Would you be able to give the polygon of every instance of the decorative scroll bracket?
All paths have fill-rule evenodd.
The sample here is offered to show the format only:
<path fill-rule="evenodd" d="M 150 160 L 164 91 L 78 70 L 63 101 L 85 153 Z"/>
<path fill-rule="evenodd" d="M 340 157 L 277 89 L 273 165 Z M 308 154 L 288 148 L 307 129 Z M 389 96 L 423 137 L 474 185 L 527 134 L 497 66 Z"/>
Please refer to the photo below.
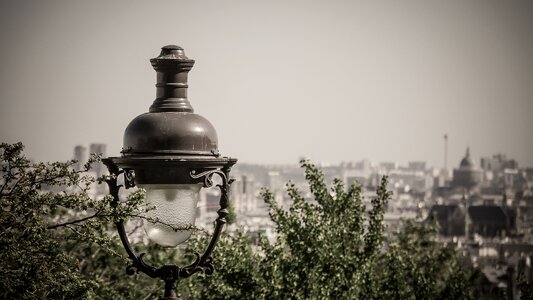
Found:
<path fill-rule="evenodd" d="M 228 164 L 219 169 L 211 169 L 204 171 L 205 169 L 198 173 L 194 170 L 190 172 L 190 178 L 203 180 L 204 187 L 213 187 L 213 177 L 216 173 L 222 180 L 222 184 L 217 185 L 221 192 L 220 205 L 214 231 L 209 244 L 202 255 L 195 253 L 196 259 L 192 264 L 182 268 L 174 264 L 168 265 L 164 265 L 158 268 L 145 263 L 143 259 L 144 253 L 137 255 L 129 242 L 128 237 L 123 222 L 118 220 L 115 224 L 121 241 L 132 263 L 126 267 L 126 273 L 130 275 L 141 272 L 153 278 L 160 278 L 165 281 L 165 290 L 164 299 L 178 299 L 175 293 L 176 281 L 182 278 L 187 278 L 196 273 L 201 271 L 209 275 L 214 272 L 214 266 L 212 260 L 211 255 L 222 232 L 224 225 L 227 221 L 230 187 L 234 179 L 228 179 L 230 170 L 232 164 Z M 124 175 L 125 188 L 135 187 L 133 170 L 125 168 L 121 169 L 115 164 L 111 158 L 102 160 L 111 174 L 106 181 L 109 187 L 109 192 L 113 199 L 112 205 L 116 207 L 120 201 L 119 192 L 123 186 L 117 184 L 117 179 L 120 174 Z"/>

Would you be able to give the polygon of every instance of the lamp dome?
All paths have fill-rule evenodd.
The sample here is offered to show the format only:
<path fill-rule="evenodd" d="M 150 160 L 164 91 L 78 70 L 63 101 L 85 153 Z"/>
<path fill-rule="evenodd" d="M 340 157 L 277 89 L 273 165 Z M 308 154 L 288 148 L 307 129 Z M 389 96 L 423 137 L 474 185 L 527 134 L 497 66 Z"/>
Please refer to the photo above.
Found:
<path fill-rule="evenodd" d="M 195 113 L 187 98 L 188 85 L 187 80 L 188 74 L 195 61 L 186 57 L 183 48 L 173 45 L 163 46 L 159 56 L 150 60 L 157 74 L 156 93 L 156 98 L 150 107 L 149 112 L 141 115 L 132 120 L 125 130 L 123 144 L 123 156 L 140 156 L 205 155 L 218 156 L 218 140 L 216 131 L 212 124 L 205 118 Z"/>

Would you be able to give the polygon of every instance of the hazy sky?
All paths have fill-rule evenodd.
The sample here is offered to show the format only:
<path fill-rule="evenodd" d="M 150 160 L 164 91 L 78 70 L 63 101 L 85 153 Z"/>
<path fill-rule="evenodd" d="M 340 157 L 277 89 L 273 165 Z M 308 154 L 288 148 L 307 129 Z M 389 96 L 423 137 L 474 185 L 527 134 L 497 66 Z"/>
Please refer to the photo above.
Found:
<path fill-rule="evenodd" d="M 189 76 L 189 99 L 196 112 L 207 118 L 217 129 L 221 154 L 239 158 L 243 162 L 270 163 L 296 163 L 299 156 L 306 156 L 317 162 L 325 161 L 333 163 L 365 159 L 405 163 L 410 160 L 424 160 L 435 166 L 443 166 L 443 134 L 449 134 L 449 166 L 458 164 L 468 145 L 476 162 L 482 157 L 502 152 L 518 160 L 521 166 L 533 166 L 533 1 L 308 1 L 4 1 L 0 5 L 0 141 L 26 143 L 28 155 L 39 160 L 64 160 L 72 157 L 74 145 L 100 142 L 108 144 L 108 155 L 119 155 L 124 129 L 134 117 L 147 111 L 155 97 L 155 73 L 149 62 L 165 44 L 179 44 L 196 63 Z"/>

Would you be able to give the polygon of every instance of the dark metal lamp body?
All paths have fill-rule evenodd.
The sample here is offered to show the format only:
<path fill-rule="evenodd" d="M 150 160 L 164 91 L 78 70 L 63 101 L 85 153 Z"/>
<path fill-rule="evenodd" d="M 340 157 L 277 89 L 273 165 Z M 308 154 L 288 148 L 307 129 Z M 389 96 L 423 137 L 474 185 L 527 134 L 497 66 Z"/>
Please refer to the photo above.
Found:
<path fill-rule="evenodd" d="M 126 189 L 137 184 L 202 184 L 205 188 L 213 185 L 212 177 L 217 174 L 222 180 L 222 184 L 217 186 L 221 189 L 220 207 L 214 232 L 209 245 L 202 255 L 197 254 L 197 261 L 186 267 L 181 267 L 171 264 L 156 268 L 145 263 L 142 258 L 143 254 L 137 256 L 130 244 L 122 221 L 116 224 L 122 242 L 132 262 L 127 268 L 127 273 L 131 275 L 140 271 L 154 278 L 162 278 L 165 282 L 165 292 L 164 299 L 177 299 L 175 292 L 175 283 L 180 278 L 186 278 L 199 271 L 203 271 L 209 274 L 213 272 L 214 268 L 210 257 L 226 221 L 229 189 L 232 180 L 228 180 L 230 169 L 236 163 L 236 159 L 220 156 L 218 152 L 218 139 L 215 129 L 207 119 L 195 113 L 187 98 L 187 76 L 195 61 L 186 57 L 182 48 L 171 45 L 162 48 L 161 54 L 156 58 L 150 60 L 157 73 L 157 97 L 150 108 L 149 112 L 141 115 L 132 120 L 124 132 L 124 145 L 121 157 L 110 157 L 103 160 L 112 175 L 107 182 L 112 196 L 117 204 L 120 200 L 118 191 L 122 187 L 117 184 L 117 176 L 123 173 Z"/>

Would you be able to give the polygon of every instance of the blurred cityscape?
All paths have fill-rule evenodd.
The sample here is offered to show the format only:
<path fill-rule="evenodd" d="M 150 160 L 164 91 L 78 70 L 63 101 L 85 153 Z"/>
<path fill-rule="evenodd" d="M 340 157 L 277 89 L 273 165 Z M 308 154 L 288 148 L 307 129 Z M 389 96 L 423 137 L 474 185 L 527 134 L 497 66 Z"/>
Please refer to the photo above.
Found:
<path fill-rule="evenodd" d="M 385 219 L 389 236 L 400 227 L 402 219 L 414 219 L 418 222 L 429 222 L 433 215 L 440 226 L 440 242 L 460 250 L 467 259 L 465 263 L 482 271 L 482 285 L 488 296 L 502 290 L 515 295 L 518 274 L 523 274 L 530 283 L 533 279 L 533 269 L 531 265 L 533 250 L 533 167 L 520 167 L 518 162 L 504 154 L 500 154 L 474 159 L 474 149 L 465 148 L 465 154 L 461 161 L 454 162 L 448 167 L 446 152 L 447 137 L 445 136 L 444 165 L 439 167 L 428 166 L 424 161 L 411 161 L 406 166 L 391 162 L 374 163 L 366 160 L 336 164 L 318 164 L 330 185 L 335 177 L 341 179 L 347 188 L 356 182 L 361 184 L 366 205 L 370 206 L 370 202 L 383 175 L 387 175 L 389 179 L 388 187 L 394 194 L 387 207 Z M 243 228 L 253 239 L 259 234 L 263 234 L 271 240 L 275 240 L 275 230 L 268 213 L 268 209 L 260 194 L 262 188 L 268 188 L 275 196 L 278 203 L 287 209 L 292 203 L 285 190 L 285 184 L 291 181 L 298 187 L 304 197 L 310 201 L 314 201 L 304 176 L 304 170 L 298 165 L 266 165 L 239 163 L 232 170 L 233 183 L 231 193 L 231 202 L 237 220 L 229 229 Z M 197 225 L 207 227 L 211 225 L 219 208 L 219 192 L 216 188 L 202 189 L 198 209 Z M 74 159 L 78 161 L 75 167 L 81 169 L 91 153 L 106 155 L 106 144 L 91 144 L 88 149 L 80 145 L 74 148 Z M 105 174 L 106 168 L 98 163 L 92 170 L 97 176 Z M 95 187 L 93 196 L 104 195 L 106 191 L 104 185 Z"/>

